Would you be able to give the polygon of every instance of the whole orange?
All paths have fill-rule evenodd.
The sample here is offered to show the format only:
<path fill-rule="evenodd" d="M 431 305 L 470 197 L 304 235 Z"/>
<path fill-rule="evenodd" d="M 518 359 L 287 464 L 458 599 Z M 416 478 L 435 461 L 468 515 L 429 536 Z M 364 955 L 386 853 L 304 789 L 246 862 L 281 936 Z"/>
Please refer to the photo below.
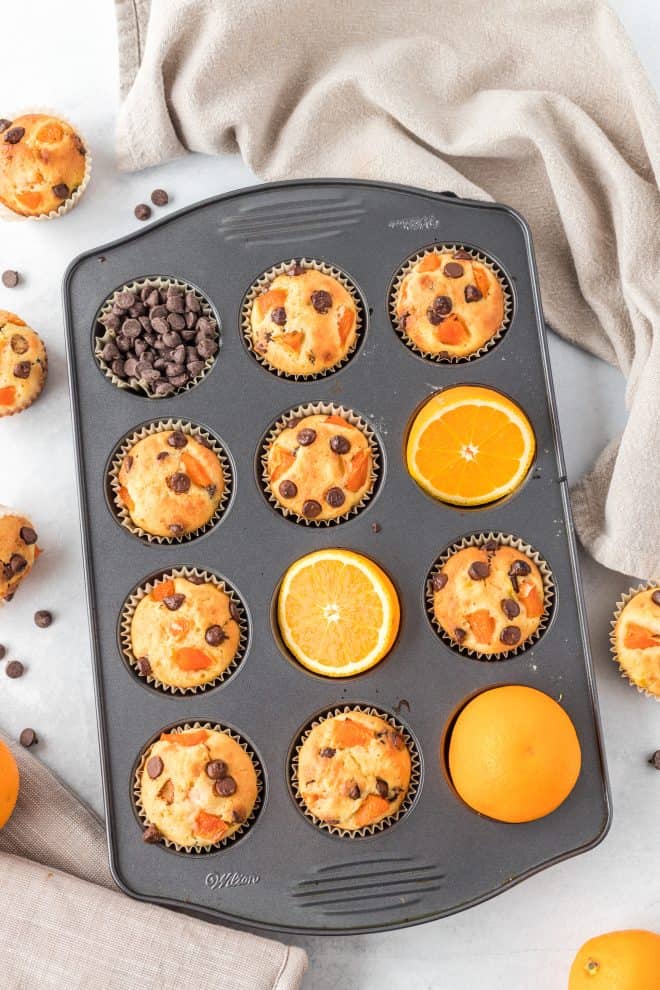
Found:
<path fill-rule="evenodd" d="M 485 690 L 470 701 L 459 714 L 451 732 L 448 757 L 449 771 L 454 786 L 463 800 L 476 811 L 497 820 L 513 823 L 532 821 L 551 813 L 568 797 L 578 778 L 581 765 L 581 750 L 575 729 L 568 715 L 558 703 L 541 691 L 520 685 L 512 685 Z"/>
<path fill-rule="evenodd" d="M 654 990 L 660 989 L 660 934 L 642 930 L 624 930 L 602 934 L 587 941 L 578 951 L 570 971 L 568 990 Z"/>
<path fill-rule="evenodd" d="M 17 800 L 19 789 L 19 774 L 16 762 L 11 752 L 4 742 L 0 741 L 0 829 L 4 826 L 12 814 Z"/>

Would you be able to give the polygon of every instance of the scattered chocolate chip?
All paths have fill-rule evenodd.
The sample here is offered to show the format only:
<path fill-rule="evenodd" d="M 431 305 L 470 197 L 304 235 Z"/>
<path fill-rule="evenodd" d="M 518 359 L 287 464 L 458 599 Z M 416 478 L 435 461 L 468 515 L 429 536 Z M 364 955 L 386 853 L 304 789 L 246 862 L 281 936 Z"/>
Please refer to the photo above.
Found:
<path fill-rule="evenodd" d="M 324 747 L 319 751 L 319 755 L 323 758 L 330 759 L 334 757 L 336 753 L 336 749 L 331 747 Z"/>
<path fill-rule="evenodd" d="M 17 660 L 12 660 L 7 663 L 5 670 L 7 676 L 12 679 L 20 678 L 24 672 L 24 664 Z"/>
<path fill-rule="evenodd" d="M 221 626 L 216 624 L 217 625 L 212 625 L 207 628 L 205 634 L 205 641 L 212 646 L 219 646 L 224 640 L 228 638 Z"/>
<path fill-rule="evenodd" d="M 381 532 L 381 527 L 379 523 L 374 521 L 371 525 L 371 529 L 374 534 L 377 534 Z"/>
<path fill-rule="evenodd" d="M 149 824 L 142 834 L 143 841 L 148 844 L 154 844 L 160 842 L 162 837 L 158 828 L 154 824 Z"/>
<path fill-rule="evenodd" d="M 36 543 L 38 538 L 36 531 L 31 527 L 25 526 L 20 528 L 19 533 L 22 542 L 28 545 L 32 545 Z"/>
<path fill-rule="evenodd" d="M 144 221 L 149 219 L 151 215 L 151 208 L 146 204 L 141 203 L 137 205 L 134 210 L 134 214 L 137 219 L 141 221 Z"/>
<path fill-rule="evenodd" d="M 4 132 L 8 128 L 11 126 L 11 120 L 4 118 L 0 118 L 0 133 Z"/>
<path fill-rule="evenodd" d="M 444 572 L 440 571 L 433 575 L 431 582 L 432 591 L 436 592 L 441 591 L 446 585 L 448 581 L 448 576 Z"/>
<path fill-rule="evenodd" d="M 315 518 L 322 512 L 322 507 L 320 503 L 312 498 L 304 502 L 302 508 L 302 513 L 305 518 Z"/>
<path fill-rule="evenodd" d="M 39 742 L 36 732 L 31 728 L 26 728 L 20 732 L 19 742 L 24 748 L 29 748 Z"/>
<path fill-rule="evenodd" d="M 326 314 L 332 306 L 332 296 L 325 290 L 317 290 L 312 293 L 310 299 L 313 308 L 320 314 Z"/>
<path fill-rule="evenodd" d="M 14 366 L 13 373 L 14 377 L 21 379 L 28 379 L 30 375 L 32 365 L 31 362 L 26 360 L 18 363 Z"/>
<path fill-rule="evenodd" d="M 345 503 L 345 495 L 342 489 L 338 487 L 331 487 L 326 494 L 325 499 L 329 506 L 333 508 L 339 508 Z"/>
<path fill-rule="evenodd" d="M 167 478 L 167 483 L 171 490 L 178 494 L 185 494 L 190 490 L 191 484 L 190 478 L 184 472 L 177 472 Z"/>
<path fill-rule="evenodd" d="M 516 626 L 505 626 L 500 635 L 500 638 L 503 643 L 507 645 L 515 645 L 521 640 L 521 630 Z"/>
<path fill-rule="evenodd" d="M 232 776 L 228 775 L 216 781 L 215 786 L 215 791 L 219 796 L 226 797 L 233 795 L 237 789 L 237 785 L 235 780 Z"/>
<path fill-rule="evenodd" d="M 298 491 L 297 485 L 292 480 L 285 479 L 280 484 L 278 490 L 281 496 L 286 499 L 292 499 L 297 495 Z"/>
<path fill-rule="evenodd" d="M 445 264 L 443 271 L 446 276 L 450 278 L 460 278 L 463 274 L 464 271 L 463 266 L 453 261 Z"/>
<path fill-rule="evenodd" d="M 472 261 L 473 259 L 471 255 L 466 251 L 462 249 L 459 249 L 453 253 L 453 258 L 459 260 L 465 260 Z"/>
<path fill-rule="evenodd" d="M 358 800 L 361 796 L 361 791 L 358 785 L 354 784 L 348 791 L 348 797 L 353 800 Z"/>
<path fill-rule="evenodd" d="M 0 644 L 0 660 L 3 660 L 6 655 L 6 647 L 2 644 Z"/>
<path fill-rule="evenodd" d="M 501 608 L 507 618 L 511 620 L 517 617 L 520 613 L 520 607 L 516 601 L 510 598 L 501 599 Z"/>
<path fill-rule="evenodd" d="M 9 565 L 11 572 L 15 575 L 21 573 L 27 566 L 27 560 L 20 554 L 15 553 L 10 556 Z"/>
<path fill-rule="evenodd" d="M 154 190 L 151 194 L 151 202 L 155 205 L 161 207 L 168 204 L 169 200 L 168 193 L 163 189 L 158 188 Z"/>
<path fill-rule="evenodd" d="M 657 770 L 660 770 L 660 750 L 657 750 L 650 758 L 648 762 Z"/>
<path fill-rule="evenodd" d="M 9 288 L 13 288 L 17 286 L 19 281 L 19 273 L 15 270 L 7 270 L 2 273 L 2 282 L 5 287 Z"/>
<path fill-rule="evenodd" d="M 208 777 L 213 780 L 219 780 L 227 776 L 228 770 L 226 762 L 220 759 L 215 759 L 207 763 L 205 767 L 205 771 Z"/>
<path fill-rule="evenodd" d="M 164 763 L 160 756 L 154 755 L 147 760 L 146 768 L 148 775 L 152 780 L 157 778 L 162 774 L 164 767 Z"/>
<path fill-rule="evenodd" d="M 478 301 L 482 299 L 482 293 L 478 287 L 474 285 L 469 285 L 465 287 L 464 296 L 467 303 L 470 303 Z"/>
<path fill-rule="evenodd" d="M 469 576 L 474 580 L 484 580 L 490 575 L 490 567 L 489 563 L 478 560 L 472 563 L 468 569 Z"/>
<path fill-rule="evenodd" d="M 5 131 L 4 141 L 10 144 L 18 144 L 25 134 L 25 128 L 18 126 Z"/>
<path fill-rule="evenodd" d="M 384 779 L 377 777 L 375 783 L 377 793 L 380 797 L 387 798 L 389 793 L 389 787 L 388 783 Z"/>
<path fill-rule="evenodd" d="M 651 598 L 652 602 L 656 605 L 660 606 L 660 590 L 656 590 L 652 593 Z"/>
<path fill-rule="evenodd" d="M 460 645 L 465 641 L 467 634 L 466 630 L 462 628 L 458 627 L 454 629 L 454 633 L 453 637 L 458 644 Z"/>
<path fill-rule="evenodd" d="M 241 613 L 239 608 L 237 604 L 234 600 L 230 600 L 229 609 L 231 617 L 234 621 L 239 622 L 241 617 Z"/>
<path fill-rule="evenodd" d="M 308 446 L 314 443 L 317 436 L 316 431 L 310 428 L 304 428 L 298 432 L 296 438 L 298 443 L 302 446 Z"/>
<path fill-rule="evenodd" d="M 304 269 L 299 263 L 295 262 L 286 270 L 286 274 L 293 277 L 299 276 L 303 274 Z"/>
<path fill-rule="evenodd" d="M 164 596 L 163 602 L 169 611 L 176 611 L 181 607 L 185 600 L 186 596 L 182 593 L 176 593 L 165 597 Z"/>
<path fill-rule="evenodd" d="M 329 445 L 332 451 L 341 455 L 348 453 L 351 448 L 350 441 L 344 436 L 340 435 L 336 435 L 330 438 Z"/>
<path fill-rule="evenodd" d="M 38 610 L 34 615 L 34 621 L 38 628 L 47 628 L 52 624 L 53 618 L 52 613 L 47 610 Z"/>
<path fill-rule="evenodd" d="M 70 190 L 67 184 L 63 183 L 58 183 L 52 187 L 52 191 L 55 196 L 60 199 L 65 200 L 70 196 Z"/>
<path fill-rule="evenodd" d="M 142 657 L 137 660 L 136 666 L 139 672 L 142 676 L 146 676 L 151 675 L 152 671 L 150 663 L 147 657 Z"/>
<path fill-rule="evenodd" d="M 287 323 L 287 318 L 286 309 L 283 307 L 275 307 L 271 312 L 271 321 L 279 326 L 283 326 Z"/>

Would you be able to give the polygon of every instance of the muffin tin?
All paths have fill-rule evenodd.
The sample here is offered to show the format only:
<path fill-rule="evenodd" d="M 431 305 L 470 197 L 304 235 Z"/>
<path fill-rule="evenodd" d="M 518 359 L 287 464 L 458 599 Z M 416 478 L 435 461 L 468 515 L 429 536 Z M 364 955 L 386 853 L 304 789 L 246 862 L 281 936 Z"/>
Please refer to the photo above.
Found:
<path fill-rule="evenodd" d="M 390 185 L 334 179 L 265 185 L 211 199 L 74 260 L 64 278 L 64 302 L 110 858 L 114 879 L 131 896 L 242 925 L 290 932 L 350 933 L 403 927 L 454 913 L 493 896 L 542 868 L 597 845 L 609 827 L 610 805 L 567 489 L 552 391 L 542 311 L 529 231 L 521 217 L 507 207 Z M 567 801 L 547 819 L 514 826 L 479 817 L 458 799 L 447 778 L 442 755 L 446 728 L 465 701 L 479 691 L 506 682 L 537 687 L 562 703 L 577 728 L 584 760 L 579 782 Z M 237 840 L 209 853 L 187 853 L 143 843 L 132 796 L 133 771 L 147 742 L 170 725 L 219 723 L 239 735 L 256 754 L 264 775 L 259 815 Z M 346 680 L 315 677 L 285 656 L 273 620 L 273 602 L 282 574 L 294 560 L 315 548 L 343 546 L 373 557 L 395 581 L 402 605 L 401 632 L 389 656 L 365 674 Z M 315 718 L 352 704 L 390 714 L 414 741 L 419 757 L 419 780 L 414 799 L 394 825 L 355 839 L 328 833 L 305 818 L 291 790 L 291 762 L 301 735 Z M 508 499 L 483 509 L 458 510 L 433 501 L 415 484 L 405 468 L 404 442 L 413 412 L 432 391 L 459 382 L 493 385 L 519 403 L 533 422 L 537 455 L 527 481 Z M 170 567 L 194 567 L 224 575 L 244 600 L 250 632 L 247 653 L 231 677 L 207 690 L 190 694 L 165 694 L 135 676 L 121 657 L 119 629 L 123 603 L 137 584 Z M 425 585 L 430 569 L 445 549 L 476 532 L 511 534 L 534 547 L 551 568 L 555 594 L 551 617 L 539 640 L 510 658 L 488 663 L 458 654 L 439 638 L 426 614 Z M 232 497 L 218 522 L 192 541 L 168 544 L 142 541 L 116 522 L 106 493 L 110 457 L 122 439 L 147 422 L 171 419 L 195 423 L 221 439 L 234 473 Z M 94 329 L 99 309 L 115 289 L 140 278 L 161 276 L 191 283 L 211 302 L 221 328 L 221 350 L 203 381 L 182 394 L 157 401 L 115 388 L 94 361 Z M 335 526 L 295 525 L 271 507 L 260 483 L 259 444 L 272 423 L 294 407 L 320 402 L 356 410 L 370 424 L 382 452 L 379 486 L 360 513 Z M 364 320 L 356 352 L 340 370 L 311 380 L 290 380 L 267 371 L 249 352 L 240 326 L 243 300 L 262 273 L 291 258 L 311 258 L 347 273 L 364 301 Z M 411 352 L 390 323 L 389 288 L 406 259 L 434 243 L 454 243 L 484 254 L 506 275 L 513 299 L 507 333 L 477 359 L 442 364 Z"/>

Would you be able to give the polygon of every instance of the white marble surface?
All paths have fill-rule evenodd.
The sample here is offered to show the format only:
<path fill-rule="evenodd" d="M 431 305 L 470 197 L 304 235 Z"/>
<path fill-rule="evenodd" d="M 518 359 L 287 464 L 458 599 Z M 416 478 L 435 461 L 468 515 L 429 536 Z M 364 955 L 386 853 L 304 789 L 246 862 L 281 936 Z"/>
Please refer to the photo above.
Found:
<path fill-rule="evenodd" d="M 81 205 L 64 220 L 46 224 L 20 223 L 0 227 L 0 270 L 15 268 L 23 274 L 20 286 L 12 291 L 0 286 L 0 307 L 16 311 L 43 334 L 50 356 L 50 376 L 45 394 L 28 413 L 0 422 L 0 502 L 19 507 L 34 519 L 45 553 L 24 589 L 10 606 L 0 610 L 0 642 L 27 665 L 24 678 L 14 681 L 0 675 L 0 727 L 15 735 L 28 724 L 40 734 L 39 755 L 100 812 L 101 794 L 89 646 L 84 601 L 60 296 L 61 275 L 71 258 L 81 251 L 137 228 L 131 209 L 158 185 L 171 191 L 170 210 L 254 180 L 238 158 L 190 158 L 138 175 L 120 175 L 113 167 L 112 135 L 117 97 L 113 4 L 70 0 L 64 16 L 52 17 L 52 5 L 44 0 L 24 0 L 7 16 L 16 26 L 4 34 L 25 37 L 23 27 L 47 18 L 48 32 L 31 31 L 29 44 L 3 44 L 2 114 L 21 106 L 54 106 L 78 123 L 94 154 L 93 181 Z M 599 567 L 582 555 L 583 572 L 616 816 L 609 836 L 595 851 L 549 870 L 488 903 L 447 920 L 396 933 L 350 938 L 300 938 L 313 962 L 307 985 L 322 990 L 347 986 L 368 990 L 426 988 L 441 990 L 530 988 L 552 990 L 562 986 L 572 952 L 591 933 L 618 927 L 660 927 L 660 856 L 657 850 L 660 779 L 644 762 L 648 754 L 660 746 L 659 708 L 624 685 L 608 657 L 607 630 L 612 605 L 629 580 Z M 623 381 L 615 371 L 553 337 L 551 354 L 569 478 L 575 480 L 624 421 Z M 618 0 L 617 6 L 656 84 L 660 86 L 660 7 L 651 0 Z M 49 630 L 37 630 L 31 619 L 36 608 L 52 608 L 56 620 Z"/>

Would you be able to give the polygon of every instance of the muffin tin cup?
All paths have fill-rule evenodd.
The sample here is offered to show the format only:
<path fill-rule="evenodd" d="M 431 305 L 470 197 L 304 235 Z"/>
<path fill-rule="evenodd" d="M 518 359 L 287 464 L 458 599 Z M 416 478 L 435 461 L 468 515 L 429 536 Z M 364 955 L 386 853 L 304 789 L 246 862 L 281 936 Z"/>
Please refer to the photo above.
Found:
<path fill-rule="evenodd" d="M 631 588 L 621 596 L 621 598 L 616 602 L 615 609 L 611 622 L 610 641 L 612 657 L 617 664 L 621 677 L 625 680 L 632 686 L 636 688 L 639 693 L 660 703 L 660 696 L 654 694 L 636 683 L 631 679 L 619 658 L 616 646 L 615 635 L 615 630 L 617 622 L 625 606 L 639 593 L 658 586 L 658 583 L 653 581 L 647 581 Z"/>
<path fill-rule="evenodd" d="M 116 340 L 116 332 L 104 326 L 102 319 L 110 313 L 119 293 L 129 291 L 139 294 L 145 285 L 161 290 L 171 287 L 180 288 L 184 293 L 193 292 L 201 306 L 200 316 L 204 316 L 216 325 L 216 334 L 214 338 L 221 349 L 222 345 L 221 325 L 211 305 L 201 291 L 191 284 L 174 278 L 159 276 L 136 279 L 117 288 L 104 302 L 95 319 L 95 330 L 94 353 L 97 364 L 105 376 L 118 388 L 149 399 L 158 400 L 164 398 L 173 398 L 186 392 L 201 382 L 211 370 L 219 356 L 220 351 L 205 361 L 203 370 L 199 374 L 168 396 L 159 396 L 149 392 L 144 382 L 136 378 L 124 380 L 117 377 L 102 356 L 103 347 L 109 342 Z M 96 326 L 103 326 L 103 334 L 96 335 Z"/>
<path fill-rule="evenodd" d="M 473 533 L 450 545 L 435 561 L 426 578 L 424 596 L 427 614 L 434 630 L 442 641 L 455 653 L 481 661 L 500 662 L 517 656 L 529 649 L 541 638 L 551 619 L 555 602 L 555 587 L 551 569 L 549 565 L 534 547 L 515 536 L 491 531 L 487 533 Z M 485 653 L 462 646 L 450 637 L 435 617 L 433 606 L 433 593 L 431 587 L 431 581 L 453 554 L 469 547 L 482 547 L 490 540 L 495 540 L 498 544 L 514 548 L 534 561 L 540 571 L 543 583 L 544 599 L 544 610 L 537 628 L 530 636 L 510 650 L 497 654 Z"/>
<path fill-rule="evenodd" d="M 92 164 L 92 158 L 88 144 L 77 126 L 75 126 L 57 111 L 47 107 L 30 107 L 15 114 L 12 119 L 29 114 L 42 114 L 55 117 L 72 127 L 82 142 L 85 149 L 85 172 L 81 183 L 68 199 L 63 202 L 57 210 L 35 216 L 24 216 L 15 212 L 0 202 L 0 219 L 9 222 L 34 221 L 42 221 L 55 219 L 66 214 L 77 204 L 87 187 L 91 176 Z"/>
<path fill-rule="evenodd" d="M 231 584 L 210 571 L 195 567 L 181 566 L 167 569 L 140 584 L 127 598 L 121 610 L 119 625 L 119 640 L 123 657 L 133 673 L 151 687 L 165 693 L 179 696 L 198 694 L 216 687 L 225 682 L 235 673 L 245 657 L 249 642 L 249 628 L 246 609 L 242 600 Z M 144 675 L 139 671 L 137 661 L 132 649 L 131 640 L 131 628 L 133 616 L 138 605 L 155 587 L 164 581 L 179 577 L 188 579 L 203 578 L 205 583 L 211 583 L 225 593 L 238 609 L 239 640 L 236 654 L 225 669 L 208 682 L 188 687 L 181 687 L 164 683 L 153 674 Z"/>
<path fill-rule="evenodd" d="M 513 300 L 511 288 L 508 278 L 502 268 L 490 257 L 472 247 L 459 243 L 435 243 L 417 251 L 406 259 L 393 278 L 389 291 L 388 308 L 393 329 L 405 345 L 418 356 L 428 361 L 444 364 L 464 364 L 483 356 L 500 341 L 510 325 L 513 312 Z M 503 292 L 504 314 L 501 326 L 492 337 L 473 353 L 464 356 L 452 355 L 443 352 L 432 354 L 422 349 L 401 329 L 396 311 L 396 305 L 399 292 L 403 279 L 424 256 L 430 253 L 452 252 L 457 250 L 466 251 L 472 259 L 484 267 L 489 268 L 498 280 Z"/>
<path fill-rule="evenodd" d="M 250 758 L 257 778 L 257 796 L 251 813 L 235 832 L 215 843 L 202 845 L 186 846 L 174 842 L 162 836 L 158 843 L 171 850 L 181 853 L 198 855 L 216 852 L 233 843 L 243 836 L 255 822 L 263 802 L 263 772 L 260 761 L 253 749 L 242 736 L 220 724 L 196 721 L 163 728 L 161 732 L 166 731 L 171 734 L 200 729 L 206 729 L 221 732 L 229 736 L 238 743 Z M 149 749 L 160 738 L 160 733 L 146 744 L 133 774 L 131 791 L 135 811 L 141 826 L 145 829 L 150 823 L 142 803 L 140 790 L 141 778 Z"/>
<path fill-rule="evenodd" d="M 242 335 L 246 346 L 252 357 L 268 371 L 285 380 L 304 382 L 319 380 L 338 371 L 351 360 L 360 346 L 364 330 L 364 303 L 356 287 L 348 275 L 336 267 L 314 259 L 302 258 L 294 258 L 278 264 L 265 271 L 252 283 L 243 300 L 240 319 Z M 252 338 L 251 311 L 255 299 L 267 290 L 277 276 L 286 272 L 295 263 L 306 269 L 314 269 L 337 280 L 349 293 L 354 301 L 356 312 L 355 340 L 353 345 L 344 357 L 334 365 L 313 375 L 293 374 L 285 372 L 271 364 L 264 355 L 259 354 L 254 348 Z"/>
<path fill-rule="evenodd" d="M 334 403 L 319 402 L 304 404 L 291 409 L 276 420 L 260 443 L 258 455 L 258 462 L 260 470 L 259 483 L 271 506 L 283 516 L 291 521 L 305 526 L 326 527 L 347 521 L 362 512 L 374 494 L 382 476 L 382 456 L 380 447 L 374 431 L 365 419 L 352 410 Z M 273 493 L 268 479 L 267 460 L 271 445 L 293 419 L 316 415 L 333 415 L 341 416 L 360 431 L 367 439 L 372 457 L 372 464 L 369 487 L 357 504 L 347 511 L 332 519 L 309 519 L 287 508 L 280 503 Z"/>
<path fill-rule="evenodd" d="M 325 711 L 308 724 L 296 740 L 288 765 L 289 785 L 291 793 L 297 806 L 307 820 L 317 828 L 331 835 L 348 839 L 358 839 L 376 835 L 388 829 L 403 817 L 412 808 L 421 784 L 422 764 L 417 745 L 411 734 L 402 723 L 389 713 L 373 707 L 353 704 Z M 303 744 L 313 729 L 329 718 L 355 712 L 376 716 L 384 720 L 402 736 L 411 758 L 411 775 L 407 793 L 399 809 L 393 814 L 376 823 L 358 830 L 343 829 L 323 821 L 314 816 L 305 803 L 298 787 L 298 757 Z"/>
<path fill-rule="evenodd" d="M 144 424 L 123 439 L 115 450 L 107 474 L 110 491 L 110 500 L 113 513 L 120 525 L 141 540 L 151 544 L 170 545 L 179 545 L 195 539 L 212 529 L 223 517 L 233 493 L 233 474 L 227 454 L 217 438 L 207 430 L 188 421 L 177 419 L 155 420 Z M 216 454 L 221 464 L 224 480 L 224 491 L 217 508 L 209 521 L 196 530 L 179 537 L 167 537 L 151 534 L 134 523 L 127 509 L 119 500 L 119 473 L 124 458 L 138 441 L 161 431 L 179 430 L 188 436 L 202 442 Z"/>

